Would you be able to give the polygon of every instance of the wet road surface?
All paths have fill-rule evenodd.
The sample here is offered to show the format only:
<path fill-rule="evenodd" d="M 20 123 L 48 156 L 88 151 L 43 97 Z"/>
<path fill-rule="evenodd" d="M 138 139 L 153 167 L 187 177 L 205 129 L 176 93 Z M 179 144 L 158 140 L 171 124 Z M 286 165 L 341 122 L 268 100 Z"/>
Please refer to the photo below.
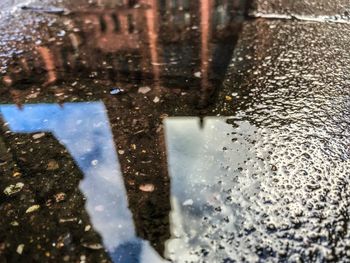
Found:
<path fill-rule="evenodd" d="M 0 18 L 2 31 L 0 52 L 1 68 L 0 110 L 1 114 L 0 159 L 0 259 L 5 262 L 77 262 L 347 262 L 350 258 L 350 235 L 348 231 L 350 206 L 349 186 L 350 156 L 349 114 L 350 108 L 348 37 L 350 30 L 347 1 L 251 1 L 125 1 L 110 0 L 87 3 L 62 1 L 5 1 Z"/>

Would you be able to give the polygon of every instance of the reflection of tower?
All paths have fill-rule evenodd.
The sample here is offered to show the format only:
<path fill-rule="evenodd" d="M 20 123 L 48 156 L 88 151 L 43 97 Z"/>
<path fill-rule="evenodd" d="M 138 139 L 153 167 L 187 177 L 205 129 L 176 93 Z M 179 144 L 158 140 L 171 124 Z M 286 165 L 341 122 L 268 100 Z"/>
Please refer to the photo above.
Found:
<path fill-rule="evenodd" d="M 157 14 L 156 1 L 145 0 L 135 7 L 136 1 L 117 1 L 117 7 L 107 9 L 98 6 L 71 12 L 69 16 L 63 18 L 65 33 L 59 38 L 43 39 L 44 44 L 37 47 L 33 47 L 33 51 L 26 53 L 22 56 L 14 59 L 7 74 L 3 78 L 3 83 L 8 86 L 15 84 L 27 85 L 39 84 L 50 85 L 61 80 L 67 80 L 78 73 L 82 77 L 90 77 L 97 72 L 99 77 L 106 78 L 113 80 L 128 81 L 141 78 L 152 79 L 156 82 L 159 78 L 157 44 Z M 48 32 L 48 36 L 57 34 L 54 32 Z"/>
<path fill-rule="evenodd" d="M 131 82 L 135 79 L 146 78 L 152 77 L 157 80 L 157 75 L 153 65 L 157 65 L 156 40 L 154 25 L 150 22 L 154 20 L 152 15 L 155 11 L 143 4 L 136 8 L 128 3 L 123 3 L 125 4 L 115 9 L 111 9 L 99 8 L 83 10 L 72 14 L 71 19 L 72 24 L 83 30 L 76 35 L 83 41 L 77 50 L 80 55 L 78 59 L 87 60 L 83 66 L 88 72 L 94 70 L 99 73 L 108 72 L 108 78 L 114 80 Z"/>
<path fill-rule="evenodd" d="M 200 20 L 201 36 L 201 56 L 200 54 L 201 62 L 201 74 L 202 78 L 201 85 L 201 98 L 207 99 L 206 98 L 206 97 L 209 92 L 208 74 L 209 74 L 208 70 L 209 64 L 209 44 L 210 38 L 209 40 L 210 34 L 210 19 L 211 19 L 210 15 L 212 8 L 212 0 L 201 1 L 200 13 L 201 21 Z"/>
<path fill-rule="evenodd" d="M 158 47 L 158 30 L 157 26 L 158 16 L 158 8 L 156 0 L 143 0 L 146 4 L 150 4 L 151 8 L 146 11 L 147 25 L 148 34 L 149 38 L 149 45 L 151 57 L 151 63 L 152 65 L 156 89 L 159 91 L 159 73 L 160 75 L 158 64 L 159 66 Z"/>
<path fill-rule="evenodd" d="M 205 105 L 210 102 L 211 98 L 220 87 L 225 76 L 226 71 L 232 57 L 233 51 L 239 35 L 246 10 L 250 1 L 234 0 L 209 0 L 205 1 L 201 1 L 201 68 L 202 77 L 200 97 L 200 104 Z"/>
<path fill-rule="evenodd" d="M 91 220 L 85 208 L 86 199 L 78 186 L 83 178 L 83 174 L 67 150 L 55 137 L 52 133 L 43 133 L 41 138 L 33 139 L 33 134 L 21 134 L 11 132 L 0 117 L 0 155 L 1 161 L 0 172 L 1 176 L 0 183 L 1 187 L 20 182 L 24 184 L 24 190 L 9 198 L 0 192 L 0 210 L 1 214 L 0 225 L 1 244 L 7 244 L 7 249 L 2 249 L 0 255 L 0 262 L 26 262 L 30 261 L 47 262 L 63 262 L 67 259 L 71 262 L 80 262 L 81 252 L 85 255 L 87 262 L 110 262 L 109 256 L 104 249 L 94 250 L 86 248 L 94 244 L 102 244 L 102 239 L 100 235 L 92 226 Z M 19 242 L 25 242 L 25 258 L 21 257 L 15 250 Z M 40 205 L 40 209 L 29 216 L 24 212 L 34 204 Z M 19 227 L 12 227 L 14 221 Z M 12 176 L 17 171 L 17 177 Z M 86 231 L 87 226 L 92 229 Z"/>
<path fill-rule="evenodd" d="M 16 79 L 20 80 L 23 76 L 29 80 L 28 84 L 38 84 L 38 77 L 44 75 L 39 81 L 48 85 L 63 79 L 67 81 L 91 78 L 97 80 L 111 79 L 110 86 L 116 82 L 129 84 L 152 83 L 151 87 L 157 95 L 161 87 L 185 89 L 197 94 L 198 101 L 204 106 L 211 99 L 212 95 L 220 86 L 232 54 L 240 30 L 239 11 L 242 7 L 242 1 L 212 0 L 193 1 L 189 0 L 175 1 L 165 0 L 119 1 L 97 1 L 102 5 L 107 2 L 113 3 L 117 2 L 118 7 L 108 8 L 95 7 L 74 11 L 67 17 L 63 18 L 67 32 L 60 41 L 55 42 L 46 41 L 32 53 L 17 60 L 17 64 L 4 80 L 8 84 L 14 83 Z M 160 115 L 164 113 L 175 113 L 168 105 L 155 104 L 151 101 L 138 97 L 131 91 L 126 97 L 99 95 L 93 100 L 102 99 L 106 106 L 110 120 L 128 195 L 130 209 L 133 213 L 137 234 L 144 239 L 148 239 L 158 252 L 162 253 L 164 249 L 164 241 L 169 238 L 169 223 L 168 214 L 170 210 L 169 195 L 169 180 L 165 152 L 164 139 L 162 133 Z M 143 184 L 152 184 L 156 187 L 153 192 L 141 192 L 138 187 Z M 43 97 L 42 101 L 53 101 L 57 98 Z M 60 92 L 65 93 L 67 88 L 63 85 Z M 192 111 L 181 114 L 193 114 Z"/>
<path fill-rule="evenodd" d="M 222 81 L 240 29 L 240 20 L 244 11 L 244 3 L 250 1 L 206 0 L 195 2 L 186 0 L 178 1 L 159 1 L 153 0 L 131 1 L 99 1 L 97 3 L 112 6 L 108 8 L 96 6 L 74 11 L 67 17 L 63 18 L 66 32 L 60 39 L 50 38 L 42 41 L 43 45 L 34 48 L 34 51 L 16 59 L 9 68 L 8 74 L 3 77 L 3 83 L 9 86 L 18 82 L 21 87 L 39 83 L 49 85 L 61 80 L 68 80 L 79 75 L 84 78 L 89 77 L 99 78 L 138 84 L 140 81 L 153 82 L 152 87 L 158 90 L 162 87 L 190 88 L 199 93 L 200 103 L 205 105 Z M 56 33 L 49 32 L 48 37 Z"/>
<path fill-rule="evenodd" d="M 250 1 L 233 0 L 206 0 L 195 2 L 186 0 L 178 1 L 168 1 L 159 1 L 160 23 L 159 41 L 158 41 L 160 57 L 164 65 L 161 69 L 161 77 L 169 87 L 173 86 L 193 89 L 199 93 L 198 102 L 201 106 L 207 105 L 215 92 L 220 86 L 222 82 L 236 43 L 245 11 Z"/>

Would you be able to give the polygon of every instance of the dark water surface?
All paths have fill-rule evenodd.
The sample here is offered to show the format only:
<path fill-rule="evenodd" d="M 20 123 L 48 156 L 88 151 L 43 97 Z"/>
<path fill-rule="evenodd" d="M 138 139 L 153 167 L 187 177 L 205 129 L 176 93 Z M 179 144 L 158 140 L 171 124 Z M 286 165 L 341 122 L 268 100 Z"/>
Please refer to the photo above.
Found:
<path fill-rule="evenodd" d="M 5 1 L 0 16 L 1 37 L 0 58 L 1 62 L 0 107 L 0 262 L 241 262 L 348 262 L 350 258 L 350 235 L 348 231 L 350 207 L 349 181 L 350 161 L 350 107 L 348 38 L 350 31 L 347 14 L 349 6 L 341 1 L 330 3 L 276 1 L 270 4 L 265 1 L 131 1 L 95 1 Z"/>

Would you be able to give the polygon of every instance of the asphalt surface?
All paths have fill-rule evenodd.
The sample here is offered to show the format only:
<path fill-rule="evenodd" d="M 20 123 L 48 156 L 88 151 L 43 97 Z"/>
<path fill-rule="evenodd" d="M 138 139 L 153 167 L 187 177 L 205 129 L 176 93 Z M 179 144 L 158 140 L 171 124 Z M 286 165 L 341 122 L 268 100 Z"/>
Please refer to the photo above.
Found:
<path fill-rule="evenodd" d="M 338 0 L 330 2 L 328 1 L 319 1 L 313 0 L 309 1 L 297 0 L 293 1 L 287 0 L 280 0 L 268 1 L 258 0 L 253 3 L 253 8 L 252 12 L 259 12 L 267 14 L 293 14 L 297 15 L 326 16 L 335 16 L 333 15 L 342 16 L 340 15 L 349 16 L 349 3 L 345 0 Z"/>
<path fill-rule="evenodd" d="M 140 30 L 135 23 L 138 32 L 152 32 L 139 40 L 139 46 L 147 46 L 149 50 L 139 54 L 131 49 L 115 55 L 103 22 L 99 22 L 103 34 L 92 33 L 78 23 L 93 19 L 75 11 L 80 3 L 35 3 L 36 10 L 11 10 L 2 13 L 0 58 L 2 62 L 2 88 L 0 95 L 2 122 L 0 149 L 2 156 L 0 167 L 4 176 L 0 183 L 2 189 L 20 182 L 24 183 L 23 191 L 9 196 L 2 192 L 0 199 L 1 228 L 0 235 L 0 257 L 7 262 L 26 262 L 25 255 L 34 261 L 103 262 L 160 262 L 164 260 L 175 262 L 350 262 L 350 194 L 349 190 L 350 152 L 350 56 L 348 51 L 350 26 L 348 1 L 258 1 L 253 2 L 246 17 L 228 11 L 226 4 L 218 5 L 213 13 L 206 13 L 207 6 L 195 3 L 188 9 L 193 19 L 166 16 L 177 12 L 168 6 L 158 28 L 160 33 L 156 42 L 151 42 L 158 31 L 144 21 L 155 15 L 147 12 Z M 57 79 L 49 83 L 54 71 L 45 58 L 45 51 L 31 52 L 38 46 L 53 48 L 56 42 L 70 52 L 75 49 L 75 60 L 67 54 L 68 66 L 57 70 Z M 25 76 L 12 62 L 44 56 L 44 63 L 35 62 L 33 67 L 46 68 Z M 63 15 L 51 14 L 46 11 L 64 7 L 72 12 Z M 77 48 L 72 34 L 79 31 L 86 33 Z M 115 60 L 125 64 L 140 60 L 143 67 L 122 67 Z M 40 203 L 40 211 L 27 216 L 26 209 Z M 62 218 L 82 223 L 62 226 Z M 37 132 L 47 132 L 46 137 L 32 140 Z M 34 225 L 42 224 L 43 228 L 22 228 L 26 223 Z M 203 24 L 205 13 L 217 17 Z M 57 193 L 66 193 L 66 201 L 57 200 Z M 39 104 L 39 112 L 25 104 Z M 206 31 L 211 23 L 218 23 L 217 28 Z M 81 9 L 87 11 L 95 8 L 86 4 Z M 3 2 L 5 8 L 11 9 L 12 2 Z M 170 21 L 177 21 L 179 27 L 171 27 Z M 51 224 L 42 220 L 49 215 Z M 53 184 L 48 176 L 57 176 Z M 18 169 L 23 176 L 13 176 Z M 97 40 L 107 39 L 102 46 Z M 74 61 L 84 61 L 79 67 Z M 51 170 L 54 159 L 58 164 Z M 74 45 L 66 47 L 67 40 Z"/>
<path fill-rule="evenodd" d="M 222 91 L 221 102 L 227 94 L 237 94 L 233 104 L 223 103 L 217 109 L 222 116 L 235 111 L 233 123 L 238 126 L 234 131 L 235 144 L 226 145 L 227 149 L 235 149 L 237 142 L 243 146 L 242 150 L 249 153 L 248 157 L 241 163 L 243 170 L 237 178 L 230 200 L 231 205 L 239 207 L 241 218 L 240 224 L 247 227 L 233 232 L 238 245 L 235 255 L 243 254 L 253 262 L 263 256 L 267 260 L 277 260 L 318 262 L 327 261 L 347 261 L 349 256 L 348 252 L 349 194 L 347 189 L 349 182 L 349 115 L 348 62 L 346 37 L 350 28 L 344 24 L 295 21 L 275 21 L 257 20 L 245 25 L 235 52 L 234 58 Z M 244 129 L 246 125 L 251 125 L 254 130 L 253 134 Z M 223 163 L 228 166 L 234 159 L 229 159 Z M 252 258 L 252 246 L 258 251 Z M 231 191 L 227 184 L 221 191 Z M 246 200 L 246 202 L 238 202 L 234 200 Z"/>

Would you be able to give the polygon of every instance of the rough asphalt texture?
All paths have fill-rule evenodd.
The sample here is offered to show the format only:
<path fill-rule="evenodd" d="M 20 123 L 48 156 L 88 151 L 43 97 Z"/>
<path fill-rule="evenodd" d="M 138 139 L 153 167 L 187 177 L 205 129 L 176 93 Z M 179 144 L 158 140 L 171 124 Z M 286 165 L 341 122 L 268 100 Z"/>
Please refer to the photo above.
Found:
<path fill-rule="evenodd" d="M 327 23 L 288 19 L 249 19 L 245 22 L 222 88 L 218 93 L 216 102 L 206 111 L 213 115 L 232 116 L 233 130 L 227 135 L 232 142 L 226 145 L 221 167 L 231 167 L 224 176 L 218 175 L 216 188 L 224 202 L 223 206 L 212 211 L 211 216 L 199 219 L 200 227 L 197 242 L 189 245 L 191 253 L 198 255 L 197 260 L 209 262 L 335 262 L 350 262 L 350 235 L 349 231 L 350 209 L 349 175 L 350 167 L 350 86 L 349 46 L 350 24 L 347 24 L 350 7 L 349 1 L 279 1 L 256 1 L 250 14 L 294 15 L 310 17 L 340 17 L 342 22 Z M 17 16 L 4 13 L 1 36 L 0 58 L 5 62 L 27 42 L 35 41 L 46 32 L 44 28 L 19 29 L 18 25 L 49 21 L 53 19 L 44 14 L 28 14 L 24 11 L 17 11 Z M 245 149 L 249 152 L 240 163 L 235 163 L 233 149 Z M 227 220 L 226 211 L 233 211 L 236 216 Z M 173 261 L 184 262 L 178 256 L 174 255 Z M 12 37 L 14 32 L 18 33 L 17 38 Z M 105 258 L 103 253 L 95 257 Z M 199 228 L 194 224 L 193 229 Z"/>

